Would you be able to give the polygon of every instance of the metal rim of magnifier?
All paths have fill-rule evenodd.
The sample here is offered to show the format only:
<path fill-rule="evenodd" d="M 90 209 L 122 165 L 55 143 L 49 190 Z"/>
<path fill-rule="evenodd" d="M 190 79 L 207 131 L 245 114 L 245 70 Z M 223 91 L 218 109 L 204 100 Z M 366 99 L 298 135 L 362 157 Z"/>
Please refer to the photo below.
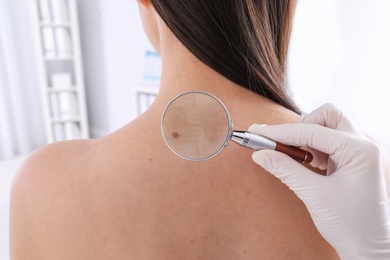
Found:
<path fill-rule="evenodd" d="M 190 91 L 179 94 L 175 97 L 169 102 L 164 110 L 162 115 L 161 126 L 162 136 L 164 140 L 164 141 L 171 151 L 178 156 L 184 159 L 192 161 L 202 161 L 210 159 L 218 154 L 227 144 L 231 138 L 233 130 L 233 123 L 226 107 L 223 103 L 221 103 L 223 102 L 213 95 L 207 92 L 201 91 Z M 190 158 L 182 155 L 173 150 L 167 140 L 165 136 L 164 127 L 164 121 L 166 113 L 169 108 L 173 102 L 174 102 L 178 99 L 189 94 L 203 94 L 208 96 L 212 98 L 220 104 L 223 108 L 225 112 L 226 118 L 227 116 L 228 126 L 227 124 L 228 129 L 224 142 L 218 150 L 212 154 L 206 157 L 200 158 Z"/>

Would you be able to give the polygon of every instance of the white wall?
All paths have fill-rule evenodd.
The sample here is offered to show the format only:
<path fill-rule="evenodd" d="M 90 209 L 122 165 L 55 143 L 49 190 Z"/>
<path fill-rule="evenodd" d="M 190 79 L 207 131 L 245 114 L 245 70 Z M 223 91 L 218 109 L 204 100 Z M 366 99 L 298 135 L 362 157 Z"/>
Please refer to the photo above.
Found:
<path fill-rule="evenodd" d="M 117 129 L 135 118 L 136 114 L 134 100 L 134 90 L 140 80 L 143 54 L 145 50 L 150 47 L 143 31 L 138 11 L 137 1 L 119 0 L 112 1 L 102 0 L 84 0 L 78 2 L 80 27 L 86 86 L 90 126 L 93 137 L 99 137 Z"/>
<path fill-rule="evenodd" d="M 289 82 L 297 102 L 305 111 L 309 112 L 324 103 L 330 102 L 339 107 L 365 132 L 384 143 L 390 152 L 390 32 L 390 1 L 386 0 L 329 0 L 325 1 L 315 0 L 299 0 L 297 8 L 291 45 L 289 65 Z"/>
<path fill-rule="evenodd" d="M 106 98 L 107 94 L 106 83 L 106 67 L 104 57 L 103 31 L 102 26 L 103 21 L 100 15 L 102 8 L 100 1 L 92 0 L 84 0 L 82 1 L 77 1 L 78 7 L 80 31 L 81 49 L 83 61 L 84 77 L 86 92 L 88 115 L 91 133 L 95 136 L 103 134 L 108 131 L 108 126 L 109 122 L 108 115 L 108 103 Z"/>
<path fill-rule="evenodd" d="M 19 135 L 28 129 L 28 136 L 20 138 L 25 143 L 21 145 L 27 148 L 20 152 L 25 152 L 31 149 L 35 149 L 43 145 L 46 141 L 44 123 L 42 108 L 40 101 L 40 89 L 38 83 L 36 64 L 35 49 L 33 38 L 33 34 L 31 22 L 30 0 L 20 0 L 16 1 L 4 1 L 2 6 L 8 14 L 9 22 L 8 26 L 10 26 L 9 30 L 10 34 L 2 34 L 11 45 L 12 49 L 6 51 L 14 51 L 14 53 L 7 53 L 12 60 L 13 65 L 10 75 L 14 77 L 10 80 L 13 84 L 13 88 L 8 91 L 20 91 L 17 102 L 14 100 L 8 100 L 11 102 L 15 102 L 13 111 L 7 111 L 12 116 L 18 116 L 22 117 L 15 120 L 18 124 L 14 126 Z"/>
<path fill-rule="evenodd" d="M 35 52 L 33 44 L 25 44 L 27 43 L 31 43 L 33 38 L 32 31 L 30 30 L 31 26 L 31 15 L 29 12 L 28 8 L 21 8 L 21 4 L 29 5 L 30 0 L 20 0 L 18 1 L 9 1 L 11 17 L 13 20 L 13 25 L 20 27 L 15 31 L 19 32 L 15 36 L 15 47 L 18 52 L 18 63 L 21 77 L 18 79 L 23 87 L 23 96 L 26 114 L 27 113 L 25 125 L 29 130 L 29 134 L 32 141 L 31 147 L 34 148 L 38 147 L 47 141 L 44 133 L 43 135 L 44 129 L 43 123 L 44 123 L 42 108 L 40 102 L 35 102 L 32 100 L 40 100 L 40 90 L 38 84 L 38 78 L 36 74 Z"/>

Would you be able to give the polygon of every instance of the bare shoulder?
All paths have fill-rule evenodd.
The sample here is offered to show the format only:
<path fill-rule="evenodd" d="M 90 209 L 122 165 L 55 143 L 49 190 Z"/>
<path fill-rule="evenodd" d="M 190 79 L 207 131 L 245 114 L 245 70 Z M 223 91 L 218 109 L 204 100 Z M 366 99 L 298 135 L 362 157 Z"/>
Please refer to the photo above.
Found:
<path fill-rule="evenodd" d="M 55 243 L 62 242 L 61 236 L 66 237 L 65 228 L 68 224 L 67 221 L 71 216 L 74 207 L 77 212 L 77 206 L 72 198 L 74 193 L 80 193 L 80 188 L 77 187 L 78 180 L 88 170 L 90 158 L 94 141 L 89 140 L 83 141 L 69 141 L 51 144 L 41 149 L 27 159 L 22 165 L 16 174 L 12 183 L 10 205 L 10 249 L 11 259 L 51 259 Z M 65 259 L 66 251 L 63 255 Z"/>
<path fill-rule="evenodd" d="M 76 141 L 67 141 L 50 144 L 37 151 L 25 160 L 16 174 L 13 180 L 12 191 L 18 192 L 21 189 L 43 188 L 39 186 L 43 184 L 46 188 L 53 181 L 60 181 L 61 178 L 67 178 L 70 173 L 74 173 L 77 171 L 83 171 L 82 167 L 87 165 L 88 156 L 92 150 L 92 140 L 80 140 Z M 64 172 L 67 175 L 63 176 Z"/>

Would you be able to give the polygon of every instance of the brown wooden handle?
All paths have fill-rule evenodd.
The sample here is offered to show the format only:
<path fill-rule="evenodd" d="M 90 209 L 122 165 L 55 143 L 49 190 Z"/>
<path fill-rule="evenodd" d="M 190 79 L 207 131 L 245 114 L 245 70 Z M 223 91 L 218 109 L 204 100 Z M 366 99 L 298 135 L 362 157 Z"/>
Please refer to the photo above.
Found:
<path fill-rule="evenodd" d="M 311 153 L 309 152 L 294 146 L 285 145 L 280 143 L 276 142 L 276 145 L 275 150 L 283 153 L 288 155 L 292 158 L 301 163 L 310 163 L 313 159 L 313 157 Z"/>

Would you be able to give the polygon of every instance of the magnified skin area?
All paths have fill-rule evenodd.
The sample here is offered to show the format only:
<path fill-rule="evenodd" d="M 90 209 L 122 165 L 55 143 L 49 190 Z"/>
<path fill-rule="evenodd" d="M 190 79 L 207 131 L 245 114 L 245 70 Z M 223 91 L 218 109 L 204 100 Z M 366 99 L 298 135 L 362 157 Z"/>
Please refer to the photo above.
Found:
<path fill-rule="evenodd" d="M 206 159 L 218 152 L 224 145 L 229 133 L 229 117 L 227 112 L 223 105 L 215 98 L 203 92 L 190 92 L 182 94 L 172 101 L 168 106 L 163 116 L 162 127 L 164 137 L 169 147 L 177 154 L 188 159 L 197 160 Z"/>

